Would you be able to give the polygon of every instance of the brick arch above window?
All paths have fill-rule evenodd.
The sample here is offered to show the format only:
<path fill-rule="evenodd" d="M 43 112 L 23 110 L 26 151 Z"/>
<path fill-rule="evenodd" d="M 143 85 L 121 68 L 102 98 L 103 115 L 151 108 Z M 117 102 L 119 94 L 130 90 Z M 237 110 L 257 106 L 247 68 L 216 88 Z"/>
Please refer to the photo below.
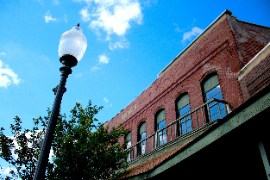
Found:
<path fill-rule="evenodd" d="M 155 114 L 155 121 L 158 122 L 162 121 L 162 120 L 166 119 L 165 116 L 166 118 L 165 113 L 165 109 L 163 108 L 161 109 L 159 109 Z"/>
<path fill-rule="evenodd" d="M 131 147 L 132 139 L 132 131 L 130 131 L 126 134 L 125 139 L 125 140 L 127 144 L 127 148 L 130 148 Z"/>
<path fill-rule="evenodd" d="M 125 137 L 125 139 L 130 140 L 132 136 L 132 131 L 129 130 Z"/>
<path fill-rule="evenodd" d="M 155 117 L 157 113 L 162 110 L 165 110 L 165 105 L 161 104 L 163 105 L 156 105 L 158 106 L 154 105 L 153 104 L 152 111 L 154 114 Z"/>
<path fill-rule="evenodd" d="M 138 129 L 138 133 L 146 132 L 146 124 L 147 126 L 146 121 L 143 121 L 139 124 Z"/>
<path fill-rule="evenodd" d="M 137 141 L 141 140 L 140 139 L 139 136 L 144 129 L 145 133 L 146 131 L 147 124 L 145 119 L 141 120 L 143 121 L 139 121 L 136 127 L 138 128 L 136 129 L 137 135 Z"/>
<path fill-rule="evenodd" d="M 190 102 L 189 98 L 189 94 L 187 92 L 183 92 L 185 93 L 182 93 L 177 97 L 175 101 L 176 105 L 176 108 L 179 109 L 182 107 L 186 106 L 185 105 L 190 103 L 189 100 Z"/>
<path fill-rule="evenodd" d="M 136 127 L 140 128 L 139 127 L 142 125 L 140 124 L 146 123 L 147 119 L 146 118 L 142 118 L 142 119 L 136 122 Z"/>
<path fill-rule="evenodd" d="M 179 99 L 182 95 L 186 93 L 189 94 L 188 91 L 191 89 L 187 88 L 182 88 L 184 89 L 180 88 L 182 89 L 174 95 L 174 99 L 176 100 Z"/>
<path fill-rule="evenodd" d="M 201 84 L 209 77 L 213 75 L 217 75 L 219 79 L 219 77 L 218 73 L 219 75 L 218 70 L 214 69 L 210 69 L 208 70 L 204 73 L 203 74 L 199 79 L 200 84 Z"/>

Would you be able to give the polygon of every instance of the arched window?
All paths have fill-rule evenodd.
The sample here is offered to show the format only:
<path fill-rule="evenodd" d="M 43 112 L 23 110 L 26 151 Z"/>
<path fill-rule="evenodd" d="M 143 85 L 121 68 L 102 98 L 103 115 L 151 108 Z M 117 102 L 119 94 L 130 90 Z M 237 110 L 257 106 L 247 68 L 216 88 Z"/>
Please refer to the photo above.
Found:
<path fill-rule="evenodd" d="M 127 161 L 130 161 L 131 159 L 131 148 L 130 150 L 132 143 L 131 132 L 129 132 L 126 136 L 126 138 L 125 138 L 127 145 L 126 143 L 126 148 L 129 152 L 128 151 Z"/>
<path fill-rule="evenodd" d="M 166 131 L 165 126 L 166 128 L 165 110 L 162 110 L 158 112 L 156 116 L 156 127 L 157 135 L 156 133 L 157 141 L 157 146 L 159 146 L 164 145 L 167 141 Z"/>
<path fill-rule="evenodd" d="M 177 110 L 177 115 L 179 127 L 178 129 L 179 135 L 183 135 L 191 131 L 192 130 L 192 126 L 191 115 L 187 113 L 191 112 L 190 111 L 190 107 L 189 98 L 187 93 L 185 93 L 178 98 L 176 102 Z"/>
<path fill-rule="evenodd" d="M 146 124 L 145 122 L 143 123 L 139 126 L 138 137 L 138 155 L 142 155 L 146 153 Z"/>
<path fill-rule="evenodd" d="M 203 82 L 202 86 L 204 98 L 205 102 L 209 101 L 212 99 L 216 99 L 223 100 L 221 89 L 219 84 L 218 77 L 216 74 L 214 74 L 210 76 Z M 212 121 L 223 118 L 226 114 L 226 112 L 225 105 L 216 101 L 212 101 L 212 102 L 208 104 L 208 111 L 209 121 Z"/>

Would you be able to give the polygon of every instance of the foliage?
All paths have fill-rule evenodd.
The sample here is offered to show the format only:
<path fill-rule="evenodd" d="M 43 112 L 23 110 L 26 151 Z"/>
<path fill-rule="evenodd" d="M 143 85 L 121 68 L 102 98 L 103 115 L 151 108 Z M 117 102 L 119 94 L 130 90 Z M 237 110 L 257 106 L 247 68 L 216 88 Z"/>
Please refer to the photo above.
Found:
<path fill-rule="evenodd" d="M 22 121 L 17 115 L 14 119 L 14 123 L 10 125 L 12 136 L 6 136 L 4 133 L 5 128 L 1 127 L 0 132 L 0 157 L 9 163 L 13 167 L 10 171 L 10 176 L 7 176 L 6 179 L 19 179 L 17 178 L 26 179 L 31 179 L 35 169 L 35 165 L 37 161 L 39 153 L 41 138 L 44 133 L 46 125 L 48 118 L 46 117 L 41 117 L 33 119 L 34 123 L 34 127 L 31 130 L 27 129 L 22 130 Z M 41 128 L 37 125 L 41 125 Z"/>
<path fill-rule="evenodd" d="M 46 179 L 116 179 L 124 173 L 126 168 L 127 163 L 126 161 L 127 153 L 118 142 L 119 137 L 126 134 L 128 132 L 120 126 L 109 131 L 105 126 L 97 122 L 99 121 L 94 117 L 103 108 L 101 107 L 93 106 L 90 100 L 87 107 L 84 109 L 80 103 L 76 103 L 75 107 L 69 112 L 71 113 L 69 119 L 64 115 L 59 115 L 52 145 L 53 154 L 48 164 L 48 167 L 46 173 Z M 34 126 L 31 130 L 27 129 L 22 130 L 22 122 L 20 118 L 16 116 L 14 119 L 15 123 L 10 126 L 12 134 L 11 137 L 4 135 L 4 128 L 0 128 L 0 157 L 7 161 L 15 169 L 10 171 L 10 175 L 5 179 L 31 179 L 33 176 L 36 164 L 38 159 L 39 151 L 42 140 L 49 117 L 50 113 L 48 109 L 48 114 L 47 116 L 34 119 Z"/>

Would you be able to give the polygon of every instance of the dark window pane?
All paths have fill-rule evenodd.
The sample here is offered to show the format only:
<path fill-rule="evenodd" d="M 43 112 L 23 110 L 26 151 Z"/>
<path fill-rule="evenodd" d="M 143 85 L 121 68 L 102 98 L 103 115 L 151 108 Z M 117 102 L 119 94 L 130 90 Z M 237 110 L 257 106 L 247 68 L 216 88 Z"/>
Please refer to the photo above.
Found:
<path fill-rule="evenodd" d="M 140 135 L 140 140 L 145 139 L 146 139 L 146 132 L 145 132 L 141 134 Z"/>
<path fill-rule="evenodd" d="M 187 105 L 180 109 L 179 112 L 180 116 L 182 116 L 188 113 L 189 113 L 190 109 L 190 105 L 188 103 Z"/>
<path fill-rule="evenodd" d="M 146 137 L 143 137 L 138 145 L 138 155 L 142 155 L 145 154 L 146 150 L 146 139 L 145 141 Z M 146 133 L 145 134 L 146 136 Z"/>
<path fill-rule="evenodd" d="M 212 121 L 219 119 L 221 119 L 225 117 L 226 113 L 226 108 L 224 104 L 214 101 L 210 103 L 209 103 L 208 107 L 209 113 L 209 120 Z M 205 93 L 205 100 L 207 101 L 213 99 L 213 98 L 221 100 L 223 99 L 222 97 L 221 88 L 220 90 L 220 85 L 217 86 Z"/>
<path fill-rule="evenodd" d="M 192 122 L 191 121 L 191 116 L 189 115 L 185 115 L 188 114 L 190 111 L 190 106 L 188 103 L 187 105 L 180 109 L 179 110 L 180 117 L 181 119 L 179 121 L 179 126 L 180 130 L 178 130 L 182 133 L 179 135 L 183 135 L 191 131 L 192 129 L 192 125 L 191 127 Z"/>
<path fill-rule="evenodd" d="M 139 133 L 140 133 L 138 138 L 139 142 L 138 147 L 138 155 L 142 155 L 145 154 L 146 150 L 146 140 L 145 142 L 146 136 L 146 132 L 145 123 L 144 123 L 140 126 Z"/>
<path fill-rule="evenodd" d="M 158 132 L 158 134 L 157 141 L 158 139 L 158 145 L 160 146 L 166 143 L 166 129 L 164 129 Z M 158 127 L 158 131 L 159 130 L 163 128 L 166 127 L 166 121 L 165 119 L 161 121 L 160 121 L 157 126 Z"/>
<path fill-rule="evenodd" d="M 161 129 L 166 126 L 166 122 L 167 121 L 163 120 L 159 123 L 158 124 L 158 130 Z"/>
<path fill-rule="evenodd" d="M 223 99 L 222 97 L 221 88 L 220 90 L 220 85 L 217 86 L 205 93 L 206 101 L 214 98 L 222 100 Z"/>

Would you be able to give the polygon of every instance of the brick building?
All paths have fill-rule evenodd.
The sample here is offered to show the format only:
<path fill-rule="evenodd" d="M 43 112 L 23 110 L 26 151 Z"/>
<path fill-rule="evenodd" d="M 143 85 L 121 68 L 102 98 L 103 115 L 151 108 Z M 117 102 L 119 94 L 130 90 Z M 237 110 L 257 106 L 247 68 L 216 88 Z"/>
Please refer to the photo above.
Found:
<path fill-rule="evenodd" d="M 129 164 L 128 173 L 125 179 L 161 179 L 165 178 L 190 179 L 204 178 L 211 179 L 250 179 L 251 175 L 259 179 L 270 179 L 270 150 L 269 146 L 270 128 L 269 124 L 270 108 L 270 28 L 238 20 L 230 11 L 226 10 L 197 38 L 183 51 L 160 73 L 158 78 L 131 103 L 105 125 L 112 127 L 122 124 L 130 132 L 125 138 L 127 142 L 127 147 L 130 151 L 128 158 Z M 124 137 L 119 141 L 124 142 Z"/>

